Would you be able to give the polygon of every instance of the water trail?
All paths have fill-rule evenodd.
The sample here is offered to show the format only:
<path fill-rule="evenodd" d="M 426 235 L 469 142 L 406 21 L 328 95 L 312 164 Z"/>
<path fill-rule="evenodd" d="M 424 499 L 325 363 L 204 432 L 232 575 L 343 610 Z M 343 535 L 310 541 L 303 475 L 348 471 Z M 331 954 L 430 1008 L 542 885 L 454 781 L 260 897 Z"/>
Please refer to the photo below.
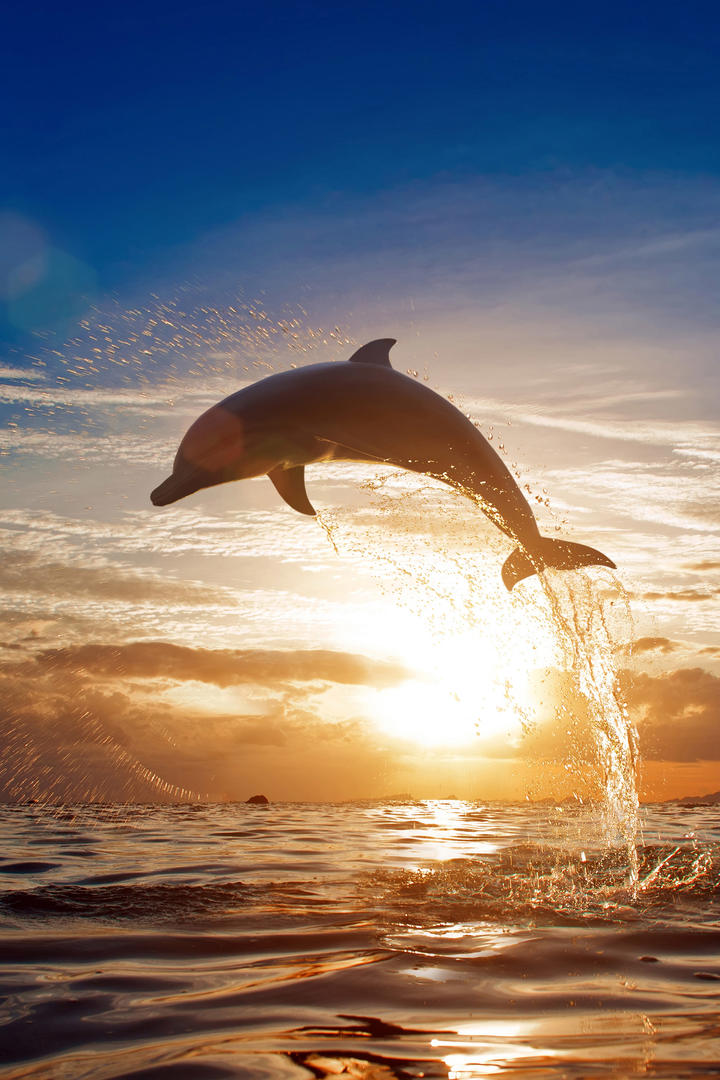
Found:
<path fill-rule="evenodd" d="M 361 559 L 377 578 L 384 595 L 417 617 L 419 632 L 434 643 L 425 656 L 441 656 L 444 670 L 431 673 L 448 685 L 458 699 L 478 694 L 478 735 L 488 726 L 488 711 L 512 713 L 516 725 L 515 752 L 532 760 L 545 786 L 554 770 L 558 802 L 571 793 L 578 805 L 590 802 L 601 836 L 585 838 L 582 845 L 625 849 L 630 889 L 636 889 L 638 881 L 636 841 L 638 829 L 637 740 L 618 678 L 618 661 L 633 629 L 627 596 L 614 578 L 610 589 L 604 572 L 547 572 L 526 583 L 509 596 L 500 583 L 500 566 L 508 551 L 502 539 L 461 495 L 424 478 L 407 480 L 393 470 L 363 484 L 370 493 L 371 507 L 333 512 L 331 528 L 326 520 L 320 522 L 341 556 Z M 539 716 L 537 696 L 525 685 L 532 669 L 553 672 L 553 716 Z M 542 732 L 554 730 L 554 741 L 549 741 Z M 537 793 L 547 798 L 547 788 Z"/>
<path fill-rule="evenodd" d="M 587 708 L 587 723 L 592 739 L 595 760 L 599 769 L 601 820 L 607 844 L 624 844 L 628 857 L 630 886 L 635 890 L 638 882 L 638 863 L 636 842 L 639 825 L 639 799 L 637 789 L 638 750 L 636 733 L 619 683 L 617 662 L 619 648 L 607 606 L 617 606 L 632 627 L 628 598 L 619 585 L 610 597 L 598 588 L 595 578 L 581 572 L 561 575 L 546 572 L 538 578 L 548 604 L 553 625 L 566 656 L 567 669 L 573 684 L 571 689 L 580 695 Z"/>
<path fill-rule="evenodd" d="M 319 510 L 316 514 L 316 519 L 321 528 L 334 550 L 336 555 L 340 554 L 339 550 L 336 543 L 334 535 L 336 526 L 330 515 Z"/>

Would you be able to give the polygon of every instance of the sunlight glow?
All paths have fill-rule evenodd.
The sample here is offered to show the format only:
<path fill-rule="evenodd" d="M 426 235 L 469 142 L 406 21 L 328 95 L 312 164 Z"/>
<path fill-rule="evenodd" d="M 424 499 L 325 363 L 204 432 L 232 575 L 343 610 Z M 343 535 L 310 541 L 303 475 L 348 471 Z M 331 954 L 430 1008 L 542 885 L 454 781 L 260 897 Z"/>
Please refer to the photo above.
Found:
<path fill-rule="evenodd" d="M 559 662 L 559 647 L 543 597 L 532 583 L 509 595 L 501 582 L 499 570 L 509 546 L 471 501 L 437 482 L 392 472 L 367 480 L 363 486 L 369 502 L 361 517 L 351 512 L 323 513 L 323 525 L 337 551 L 350 556 L 377 579 L 382 591 L 382 603 L 352 627 L 365 652 L 370 641 L 374 650 L 399 661 L 415 676 L 398 685 L 375 693 L 370 713 L 383 732 L 424 747 L 455 747 L 516 738 L 534 705 L 529 683 L 533 671 Z"/>
<path fill-rule="evenodd" d="M 402 641 L 395 641 L 393 652 L 407 667 L 418 672 L 418 677 L 377 693 L 372 713 L 381 730 L 395 737 L 426 746 L 456 746 L 518 738 L 523 723 L 531 716 L 535 705 L 530 683 L 532 671 L 555 662 L 558 648 L 550 627 L 539 618 L 528 617 L 527 607 L 500 596 L 507 609 L 495 617 L 495 597 L 491 592 L 484 607 L 485 617 L 481 623 L 471 611 L 462 627 L 453 626 L 454 618 L 442 626 L 440 605 L 434 612 L 434 625 L 416 617 L 408 620 Z M 444 589 L 452 588 L 452 579 L 445 579 Z"/>

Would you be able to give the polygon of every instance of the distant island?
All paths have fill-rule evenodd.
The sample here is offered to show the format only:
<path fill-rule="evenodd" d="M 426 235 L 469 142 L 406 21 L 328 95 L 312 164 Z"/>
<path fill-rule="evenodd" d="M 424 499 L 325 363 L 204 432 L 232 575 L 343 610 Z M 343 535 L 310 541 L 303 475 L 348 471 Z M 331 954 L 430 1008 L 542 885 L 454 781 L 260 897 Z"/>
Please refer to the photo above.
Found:
<path fill-rule="evenodd" d="M 698 805 L 716 805 L 720 804 L 720 791 L 696 796 L 687 796 L 670 801 L 685 805 L 691 806 Z"/>

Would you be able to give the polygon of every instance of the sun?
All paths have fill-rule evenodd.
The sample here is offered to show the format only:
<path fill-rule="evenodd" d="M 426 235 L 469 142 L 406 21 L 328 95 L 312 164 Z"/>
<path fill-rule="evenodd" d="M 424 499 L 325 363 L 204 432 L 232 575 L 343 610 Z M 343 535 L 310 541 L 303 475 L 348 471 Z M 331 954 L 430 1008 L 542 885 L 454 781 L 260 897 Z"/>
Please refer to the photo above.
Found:
<path fill-rule="evenodd" d="M 506 739 L 511 742 L 520 735 L 523 723 L 532 717 L 535 705 L 531 683 L 532 672 L 556 661 L 557 645 L 551 630 L 544 621 L 528 616 L 527 604 L 511 605 L 504 595 L 505 608 L 496 622 L 492 617 L 492 602 L 488 597 L 486 619 L 460 629 L 455 625 L 445 633 L 415 617 L 406 628 L 399 658 L 415 674 L 400 684 L 377 691 L 373 705 L 373 717 L 380 730 L 399 739 L 427 747 L 459 747 Z"/>
<path fill-rule="evenodd" d="M 369 502 L 363 522 L 359 527 L 352 516 L 335 516 L 330 527 L 335 541 L 379 585 L 379 598 L 364 610 L 359 604 L 348 623 L 348 639 L 357 650 L 398 661 L 409 675 L 402 683 L 373 691 L 368 710 L 379 730 L 396 738 L 423 747 L 478 746 L 501 738 L 516 739 L 535 707 L 531 685 L 533 672 L 563 661 L 546 596 L 535 581 L 509 593 L 502 584 L 499 569 L 509 546 L 467 500 L 435 483 L 390 473 L 368 482 Z"/>

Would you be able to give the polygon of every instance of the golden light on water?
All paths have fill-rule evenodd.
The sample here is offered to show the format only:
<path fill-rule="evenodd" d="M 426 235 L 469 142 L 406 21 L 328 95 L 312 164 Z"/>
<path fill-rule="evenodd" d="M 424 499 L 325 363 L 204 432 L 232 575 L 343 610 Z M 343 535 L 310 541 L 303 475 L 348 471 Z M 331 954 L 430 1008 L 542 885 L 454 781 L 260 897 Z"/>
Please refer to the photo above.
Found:
<path fill-rule="evenodd" d="M 526 1021 L 486 1020 L 480 1023 L 470 1023 L 457 1026 L 458 1039 L 431 1039 L 432 1048 L 450 1049 L 451 1053 L 443 1054 L 443 1060 L 448 1068 L 448 1080 L 476 1080 L 501 1074 L 514 1065 L 524 1064 L 530 1067 L 530 1059 L 545 1056 L 548 1051 L 531 1046 L 525 1041 L 532 1033 L 540 1028 L 540 1024 Z"/>

